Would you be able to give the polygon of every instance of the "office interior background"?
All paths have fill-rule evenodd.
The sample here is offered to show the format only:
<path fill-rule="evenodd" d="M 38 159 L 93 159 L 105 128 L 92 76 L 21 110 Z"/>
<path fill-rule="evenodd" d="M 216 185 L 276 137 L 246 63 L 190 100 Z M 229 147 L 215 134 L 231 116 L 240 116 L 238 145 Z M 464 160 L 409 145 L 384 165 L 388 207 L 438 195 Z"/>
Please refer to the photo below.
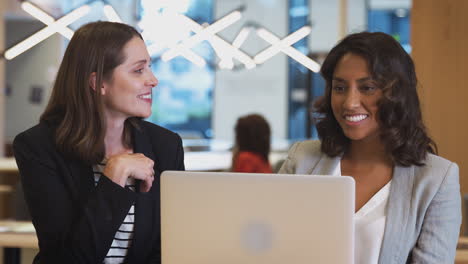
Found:
<path fill-rule="evenodd" d="M 292 142 L 317 137 L 310 112 L 313 100 L 323 94 L 324 82 L 314 67 L 322 61 L 330 49 L 346 34 L 363 31 L 381 31 L 393 35 L 414 58 L 420 83 L 419 89 L 426 125 L 439 147 L 439 154 L 460 164 L 461 194 L 468 193 L 468 119 L 468 93 L 464 85 L 468 79 L 466 63 L 468 59 L 468 19 L 465 14 L 468 10 L 468 1 L 462 0 L 196 0 L 34 0 L 28 1 L 0 0 L 0 80 L 0 158 L 11 155 L 10 145 L 16 134 L 36 124 L 47 103 L 58 67 L 68 42 L 66 35 L 88 22 L 99 20 L 116 20 L 137 27 L 142 33 L 153 60 L 152 68 L 160 83 L 153 91 L 153 113 L 148 120 L 177 132 L 182 136 L 186 153 L 204 153 L 206 156 L 191 156 L 194 163 L 220 163 L 215 169 L 229 169 L 231 159 L 229 155 L 233 142 L 235 123 L 238 117 L 251 113 L 260 113 L 269 121 L 272 130 L 273 162 L 280 162 Z M 212 31 L 200 43 L 196 43 L 182 56 L 170 56 L 170 51 L 179 41 L 210 27 Z M 38 36 L 37 32 L 50 30 L 49 34 L 26 50 L 11 59 L 6 52 L 30 36 Z M 61 18 L 69 15 L 86 5 L 90 7 L 88 11 L 77 16 L 74 21 L 60 24 Z M 8 194 L 0 193 L 3 216 L 8 217 Z M 275 42 L 290 39 L 287 45 L 274 49 Z M 2 177 L 0 183 L 10 183 L 14 180 Z M 210 154 L 219 152 L 226 153 L 222 157 Z M 32 4 L 25 11 L 24 3 Z M 178 23 L 179 18 L 187 23 Z"/>
<path fill-rule="evenodd" d="M 106 4 L 112 6 L 122 22 L 130 24 L 140 29 L 150 50 L 153 61 L 152 68 L 160 83 L 154 90 L 153 114 L 148 120 L 180 133 L 183 138 L 233 141 L 233 125 L 239 116 L 253 112 L 261 113 L 271 123 L 274 140 L 297 140 L 316 136 L 308 119 L 309 101 L 322 94 L 324 86 L 321 77 L 296 60 L 280 52 L 252 68 L 234 58 L 227 57 L 229 45 L 218 47 L 217 42 L 208 39 L 195 45 L 192 50 L 203 63 L 186 56 L 178 56 L 168 61 L 164 60 L 165 53 L 180 40 L 190 35 L 192 30 L 163 11 L 171 9 L 201 25 L 215 23 L 241 9 L 240 18 L 222 26 L 217 35 L 231 45 L 238 36 L 245 38 L 239 49 L 246 55 L 253 58 L 272 44 L 258 36 L 258 30 L 263 29 L 282 39 L 306 26 L 310 26 L 310 34 L 302 35 L 292 47 L 307 56 L 314 57 L 318 62 L 337 41 L 346 33 L 366 30 L 386 32 L 395 36 L 410 51 L 409 41 L 411 1 L 351 1 L 345 6 L 341 5 L 343 1 L 273 0 L 140 0 L 96 1 L 82 0 L 63 1 L 55 0 L 30 0 L 33 4 L 56 19 L 87 4 L 91 7 L 90 11 L 69 25 L 71 31 L 90 21 L 109 19 L 104 12 Z M 10 143 L 16 134 L 36 123 L 47 102 L 59 63 L 69 40 L 59 33 L 55 33 L 23 53 L 5 62 L 5 142 Z M 18 1 L 10 1 L 15 9 L 5 11 L 5 47 L 10 48 L 46 25 L 22 9 Z M 15 113 L 11 119 L 9 113 Z"/>

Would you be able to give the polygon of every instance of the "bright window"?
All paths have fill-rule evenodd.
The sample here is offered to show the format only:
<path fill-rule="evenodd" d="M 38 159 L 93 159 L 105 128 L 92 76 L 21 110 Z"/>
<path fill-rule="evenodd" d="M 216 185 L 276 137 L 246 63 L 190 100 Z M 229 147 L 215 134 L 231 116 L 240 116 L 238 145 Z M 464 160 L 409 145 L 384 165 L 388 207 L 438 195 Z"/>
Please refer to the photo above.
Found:
<path fill-rule="evenodd" d="M 205 40 L 193 47 L 192 51 L 203 58 L 207 63 L 203 66 L 197 66 L 184 57 L 180 56 L 166 62 L 161 59 L 162 54 L 179 41 L 194 34 L 177 20 L 171 20 L 170 11 L 187 16 L 199 24 L 207 23 L 211 24 L 213 20 L 213 0 L 141 0 L 141 21 L 139 25 L 152 57 L 152 66 L 154 74 L 159 79 L 159 84 L 153 91 L 153 99 L 152 114 L 147 120 L 179 133 L 184 137 L 207 138 L 211 137 L 212 94 L 214 86 L 214 70 L 211 62 L 214 58 L 212 49 Z"/>

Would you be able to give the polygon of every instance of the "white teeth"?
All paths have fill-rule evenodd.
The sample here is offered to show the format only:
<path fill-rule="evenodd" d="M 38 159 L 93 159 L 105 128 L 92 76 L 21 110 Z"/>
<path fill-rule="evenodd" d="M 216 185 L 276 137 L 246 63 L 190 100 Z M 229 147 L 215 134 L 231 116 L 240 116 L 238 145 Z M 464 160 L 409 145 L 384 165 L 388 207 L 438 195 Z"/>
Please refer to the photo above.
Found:
<path fill-rule="evenodd" d="M 344 117 L 346 118 L 345 119 L 352 122 L 358 122 L 363 120 L 368 117 L 366 116 L 368 115 L 354 115 L 352 116 L 348 115 Z"/>
<path fill-rule="evenodd" d="M 138 96 L 143 99 L 151 99 L 151 94 L 147 94 L 143 95 Z"/>

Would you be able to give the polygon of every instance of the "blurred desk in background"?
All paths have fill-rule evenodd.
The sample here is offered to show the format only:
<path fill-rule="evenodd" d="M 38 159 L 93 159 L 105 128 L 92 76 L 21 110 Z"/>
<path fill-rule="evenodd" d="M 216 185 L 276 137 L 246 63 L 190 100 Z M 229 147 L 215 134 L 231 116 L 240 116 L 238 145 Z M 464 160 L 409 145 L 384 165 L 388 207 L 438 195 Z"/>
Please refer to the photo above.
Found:
<path fill-rule="evenodd" d="M 193 152 L 204 151 L 202 152 L 213 151 L 215 152 L 220 151 L 231 151 L 233 146 L 233 142 L 229 140 L 213 139 L 191 139 L 183 138 L 183 147 L 186 152 Z M 292 144 L 298 140 L 276 139 L 272 139 L 271 144 L 271 152 L 287 152 Z"/>
<path fill-rule="evenodd" d="M 0 173 L 16 173 L 18 172 L 18 168 L 16 162 L 14 158 L 0 158 Z"/>
<path fill-rule="evenodd" d="M 186 151 L 184 154 L 184 161 L 186 170 L 191 171 L 225 171 L 231 169 L 232 157 L 232 151 Z M 18 168 L 14 158 L 0 158 L 0 172 L 11 173 L 18 173 Z M 286 158 L 287 152 L 271 152 L 270 155 L 270 162 L 273 166 L 280 161 Z M 0 190 L 1 193 L 1 187 Z"/>
<path fill-rule="evenodd" d="M 189 171 L 230 171 L 232 164 L 232 150 L 233 142 L 228 140 L 202 139 L 191 139 L 183 138 L 184 153 L 185 157 L 184 161 L 186 170 Z M 283 160 L 287 157 L 287 153 L 290 147 L 295 141 L 283 139 L 273 139 L 271 145 L 271 151 L 269 156 L 269 160 L 274 172 L 278 169 Z"/>
<path fill-rule="evenodd" d="M 14 158 L 0 158 L 0 219 L 9 218 L 13 217 L 12 213 L 14 209 L 12 205 L 15 193 L 16 186 L 19 181 L 19 175 L 17 166 Z"/>
<path fill-rule="evenodd" d="M 460 237 L 458 242 L 456 255 L 455 264 L 468 264 L 468 237 L 463 237 Z"/>
<path fill-rule="evenodd" d="M 232 151 L 201 151 L 199 152 L 185 152 L 185 156 L 184 160 L 186 171 L 226 171 L 230 170 L 232 163 Z M 286 158 L 287 154 L 286 152 L 272 152 L 269 157 L 272 167 Z"/>
<path fill-rule="evenodd" d="M 35 230 L 31 222 L 25 221 L 0 221 L 0 247 L 3 247 L 4 250 L 3 261 L 4 264 L 21 264 L 21 248 L 27 248 L 38 249 L 38 241 Z"/>
<path fill-rule="evenodd" d="M 38 240 L 32 223 L 27 221 L 0 221 L 0 247 L 4 248 L 4 264 L 20 264 L 20 249 L 25 248 L 38 249 Z M 456 253 L 455 264 L 468 264 L 468 237 L 460 237 Z M 212 159 L 213 151 L 207 156 L 202 154 L 189 158 L 190 162 L 196 162 L 198 158 L 203 161 L 206 157 Z M 226 158 L 231 158 L 225 153 L 219 156 L 222 162 L 226 162 Z M 205 168 L 200 165 L 199 169 L 212 169 L 216 167 L 208 163 Z M 227 165 L 229 163 L 221 163 L 221 165 Z M 193 169 L 198 169 L 195 167 L 190 167 Z M 218 168 L 224 167 L 223 166 L 219 166 Z M 197 163 L 198 164 L 204 164 L 202 163 Z"/>
<path fill-rule="evenodd" d="M 33 248 L 38 249 L 38 242 L 35 230 L 32 223 L 28 221 L 20 221 L 6 220 L 2 220 L 0 223 L 0 247 L 21 248 Z"/>
<path fill-rule="evenodd" d="M 27 248 L 38 249 L 38 242 L 34 228 L 31 222 L 7 221 L 0 221 L 0 247 L 4 247 L 4 263 L 7 264 L 11 263 L 19 264 L 20 262 L 19 253 L 22 248 Z M 456 253 L 455 264 L 468 264 L 468 237 L 460 237 Z"/>

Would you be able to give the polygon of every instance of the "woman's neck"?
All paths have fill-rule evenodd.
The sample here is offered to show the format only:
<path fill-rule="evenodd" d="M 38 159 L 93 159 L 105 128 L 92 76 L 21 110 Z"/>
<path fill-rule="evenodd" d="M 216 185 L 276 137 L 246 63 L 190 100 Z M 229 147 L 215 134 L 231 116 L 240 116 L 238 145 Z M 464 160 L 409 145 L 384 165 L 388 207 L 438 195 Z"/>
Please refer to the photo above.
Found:
<path fill-rule="evenodd" d="M 126 152 L 129 150 L 125 147 L 123 140 L 124 126 L 125 120 L 118 120 L 106 119 L 106 131 L 104 140 L 106 157 L 108 157 Z"/>
<path fill-rule="evenodd" d="M 380 139 L 381 138 L 376 137 L 376 138 L 369 140 L 355 141 L 351 141 L 349 148 L 345 154 L 343 158 L 344 158 L 355 163 L 363 163 L 372 164 L 381 163 L 393 166 L 391 155 L 387 151 L 384 144 Z"/>

